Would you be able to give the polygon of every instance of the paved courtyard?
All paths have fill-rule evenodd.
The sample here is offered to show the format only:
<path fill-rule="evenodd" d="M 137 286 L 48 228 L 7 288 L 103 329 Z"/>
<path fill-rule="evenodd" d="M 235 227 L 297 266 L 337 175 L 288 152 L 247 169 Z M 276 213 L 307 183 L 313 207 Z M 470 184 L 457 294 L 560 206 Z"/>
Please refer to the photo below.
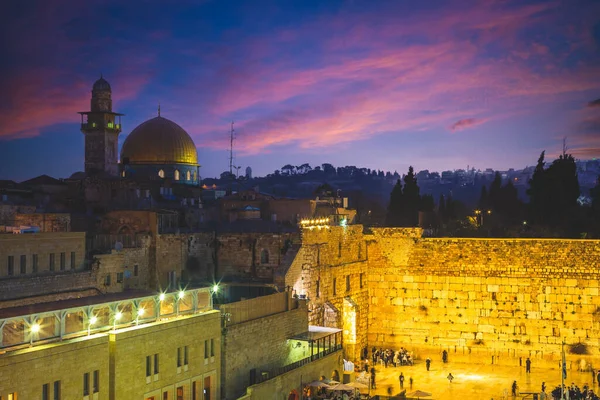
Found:
<path fill-rule="evenodd" d="M 433 361 L 430 371 L 426 370 L 425 363 L 421 361 L 412 366 L 392 367 L 387 368 L 380 366 L 376 367 L 376 390 L 371 390 L 371 395 L 376 394 L 386 395 L 390 386 L 393 390 L 393 394 L 399 393 L 400 389 L 398 377 L 401 371 L 405 376 L 404 388 L 410 393 L 409 377 L 413 377 L 413 390 L 421 390 L 434 394 L 427 399 L 445 400 L 498 399 L 512 398 L 510 389 L 512 382 L 516 379 L 520 392 L 540 392 L 542 382 L 546 382 L 546 393 L 550 393 L 553 389 L 561 383 L 560 369 L 544 369 L 532 367 L 532 372 L 527 374 L 524 367 L 514 367 L 494 365 L 483 365 L 452 363 L 444 364 L 440 361 Z M 592 372 L 582 373 L 569 370 L 565 384 L 575 383 L 581 388 L 586 383 L 596 391 L 597 385 L 593 386 Z M 446 378 L 450 372 L 455 377 L 451 385 Z"/>

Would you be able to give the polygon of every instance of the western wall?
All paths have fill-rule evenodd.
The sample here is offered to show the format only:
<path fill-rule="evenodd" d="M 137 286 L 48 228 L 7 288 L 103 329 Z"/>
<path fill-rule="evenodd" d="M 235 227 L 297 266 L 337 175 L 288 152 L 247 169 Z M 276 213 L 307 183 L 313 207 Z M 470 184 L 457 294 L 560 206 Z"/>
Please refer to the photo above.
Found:
<path fill-rule="evenodd" d="M 418 356 L 439 360 L 439 355 L 445 348 L 454 360 L 485 363 L 513 364 L 530 356 L 536 365 L 556 366 L 564 340 L 570 366 L 583 361 L 600 364 L 600 299 L 598 295 L 600 270 L 600 240 L 532 239 L 434 238 L 423 238 L 420 229 L 375 228 L 368 234 L 362 234 L 363 226 L 304 228 L 302 247 L 286 276 L 286 285 L 292 286 L 297 294 L 309 297 L 310 321 L 343 328 L 347 358 L 358 360 L 359 350 L 365 346 L 408 348 Z M 333 313 L 337 318 L 327 318 Z"/>

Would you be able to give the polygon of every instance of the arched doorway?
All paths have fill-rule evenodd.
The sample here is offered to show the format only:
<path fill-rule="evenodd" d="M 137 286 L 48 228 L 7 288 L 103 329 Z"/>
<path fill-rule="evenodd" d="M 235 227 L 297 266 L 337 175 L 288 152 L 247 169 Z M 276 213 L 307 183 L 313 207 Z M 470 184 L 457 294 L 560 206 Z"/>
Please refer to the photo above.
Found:
<path fill-rule="evenodd" d="M 331 380 L 338 382 L 341 382 L 340 377 L 339 371 L 337 370 L 333 370 L 331 376 Z"/>
<path fill-rule="evenodd" d="M 297 392 L 294 388 L 294 390 L 291 390 L 288 396 L 288 400 L 300 400 Z"/>

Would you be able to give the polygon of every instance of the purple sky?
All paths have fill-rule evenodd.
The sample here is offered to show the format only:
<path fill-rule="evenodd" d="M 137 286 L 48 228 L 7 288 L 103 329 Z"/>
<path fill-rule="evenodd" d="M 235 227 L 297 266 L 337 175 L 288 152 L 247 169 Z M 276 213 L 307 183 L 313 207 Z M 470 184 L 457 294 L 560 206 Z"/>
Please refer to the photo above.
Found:
<path fill-rule="evenodd" d="M 272 1 L 138 1 L 56 0 L 8 2 L 0 34 L 3 52 L 0 77 L 0 179 L 24 180 L 44 173 L 61 178 L 83 169 L 83 140 L 76 111 L 88 110 L 91 86 L 101 73 L 113 85 L 113 110 L 125 113 L 120 143 L 140 123 L 156 115 L 158 102 L 163 116 L 180 124 L 195 140 L 204 177 L 214 177 L 228 168 L 228 131 L 231 120 L 236 121 L 235 165 L 252 167 L 255 175 L 264 175 L 289 163 L 348 165 L 403 172 L 412 164 L 416 169 L 443 170 L 467 167 L 503 169 L 533 165 L 544 148 L 550 156 L 558 154 L 566 135 L 570 152 L 582 160 L 600 156 L 600 100 L 600 64 L 600 1 L 463 0 L 451 1 L 300 0 Z"/>

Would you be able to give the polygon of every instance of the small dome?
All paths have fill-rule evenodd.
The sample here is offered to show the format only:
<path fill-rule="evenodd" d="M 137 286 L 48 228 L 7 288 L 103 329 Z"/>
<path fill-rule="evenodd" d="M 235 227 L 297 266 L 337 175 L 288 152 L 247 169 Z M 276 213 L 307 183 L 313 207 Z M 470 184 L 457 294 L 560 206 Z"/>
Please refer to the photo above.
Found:
<path fill-rule="evenodd" d="M 135 128 L 127 137 L 123 144 L 120 156 L 122 163 L 135 164 L 179 164 L 198 165 L 197 149 L 192 139 L 186 131 L 174 122 L 159 116 L 144 122 Z"/>
<path fill-rule="evenodd" d="M 102 77 L 96 81 L 93 86 L 93 91 L 111 91 L 111 87 L 109 83 Z"/>

